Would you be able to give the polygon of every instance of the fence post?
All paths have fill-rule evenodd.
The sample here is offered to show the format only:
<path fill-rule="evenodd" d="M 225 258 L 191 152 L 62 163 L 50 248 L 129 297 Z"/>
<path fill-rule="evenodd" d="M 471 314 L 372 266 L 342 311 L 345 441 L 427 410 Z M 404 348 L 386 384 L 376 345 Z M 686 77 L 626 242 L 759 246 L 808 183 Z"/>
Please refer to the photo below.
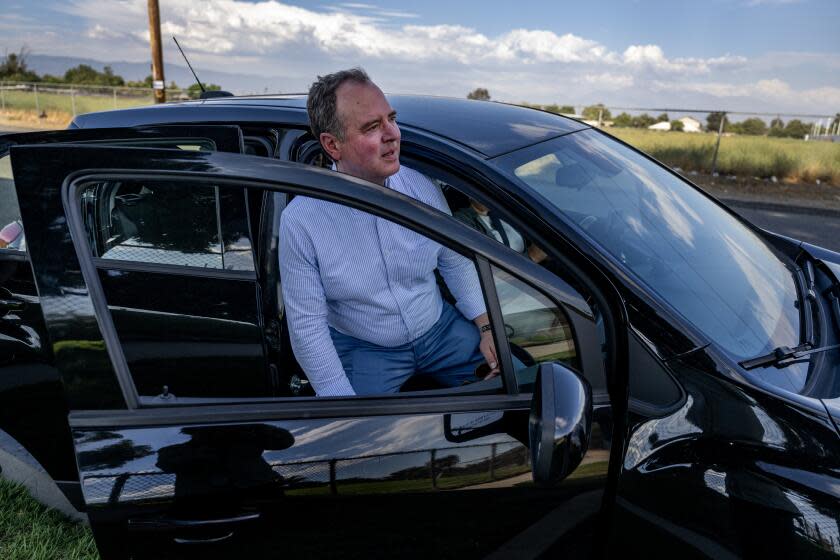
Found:
<path fill-rule="evenodd" d="M 718 134 L 713 157 L 712 168 L 711 173 L 714 177 L 716 170 L 716 165 L 722 133 L 726 116 L 726 112 L 721 112 L 721 114 Z"/>
<path fill-rule="evenodd" d="M 38 95 L 37 84 L 33 86 L 35 98 L 36 110 L 37 114 L 39 118 L 41 114 L 39 100 Z"/>
<path fill-rule="evenodd" d="M 600 107 L 599 109 L 598 122 L 598 126 L 599 128 L 603 128 L 602 124 L 603 122 L 603 107 Z"/>
<path fill-rule="evenodd" d="M 0 82 L 0 103 L 2 103 L 2 109 L 4 112 L 6 108 L 5 101 L 5 82 L 3 81 L 4 82 Z"/>
<path fill-rule="evenodd" d="M 74 118 L 76 115 L 75 93 L 75 90 L 71 88 L 70 95 L 71 93 L 71 100 L 72 112 Z"/>
<path fill-rule="evenodd" d="M 117 89 L 115 86 L 113 89 L 113 108 L 116 109 L 117 109 Z"/>

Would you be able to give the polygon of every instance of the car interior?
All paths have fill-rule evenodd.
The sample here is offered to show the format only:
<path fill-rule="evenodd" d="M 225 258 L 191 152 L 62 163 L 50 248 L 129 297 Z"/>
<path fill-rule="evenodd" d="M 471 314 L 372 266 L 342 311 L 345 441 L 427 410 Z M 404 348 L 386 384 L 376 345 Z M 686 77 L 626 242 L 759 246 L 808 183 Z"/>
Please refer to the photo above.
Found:
<path fill-rule="evenodd" d="M 314 392 L 293 353 L 283 304 L 278 252 L 278 234 L 281 214 L 294 195 L 246 189 L 244 211 L 248 213 L 251 231 L 249 236 L 258 262 L 234 267 L 235 259 L 227 239 L 219 240 L 223 232 L 216 215 L 219 190 L 210 186 L 187 189 L 160 188 L 154 184 L 134 181 L 104 183 L 88 186 L 82 197 L 82 214 L 89 233 L 94 256 L 101 258 L 217 269 L 255 270 L 261 298 L 266 371 L 273 396 L 312 396 Z M 568 322 L 560 309 L 534 309 L 533 300 L 525 303 L 532 308 L 522 312 L 505 312 L 506 333 L 517 367 L 517 377 L 521 386 L 533 382 L 537 362 L 531 352 L 518 343 L 529 345 L 529 339 L 558 342 L 571 341 Z M 492 394 L 502 391 L 502 376 L 483 381 L 477 372 L 476 381 L 462 387 L 444 389 L 426 376 L 413 376 L 402 386 L 402 392 Z M 246 154 L 276 158 L 282 141 L 277 130 L 245 128 L 244 144 Z M 328 168 L 333 164 L 309 133 L 299 134 L 289 148 L 289 158 L 307 164 Z M 440 186 L 452 211 L 470 206 L 470 197 L 442 180 L 433 179 Z M 443 297 L 452 304 L 455 300 L 438 274 L 438 281 Z M 160 207 L 183 208 L 184 212 L 159 212 Z M 172 245 L 173 238 L 181 245 Z M 574 361 L 574 352 L 568 358 Z"/>

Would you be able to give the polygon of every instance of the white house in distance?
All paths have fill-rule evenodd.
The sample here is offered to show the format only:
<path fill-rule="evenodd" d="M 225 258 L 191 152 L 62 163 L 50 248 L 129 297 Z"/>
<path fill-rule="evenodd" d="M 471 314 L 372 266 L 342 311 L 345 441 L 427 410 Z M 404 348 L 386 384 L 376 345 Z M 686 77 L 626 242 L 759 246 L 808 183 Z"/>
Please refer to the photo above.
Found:
<path fill-rule="evenodd" d="M 678 119 L 678 120 L 683 123 L 683 132 L 702 132 L 702 126 L 700 122 L 692 117 L 688 116 Z M 671 130 L 671 123 L 666 121 L 655 123 L 647 128 L 651 130 L 667 131 Z"/>

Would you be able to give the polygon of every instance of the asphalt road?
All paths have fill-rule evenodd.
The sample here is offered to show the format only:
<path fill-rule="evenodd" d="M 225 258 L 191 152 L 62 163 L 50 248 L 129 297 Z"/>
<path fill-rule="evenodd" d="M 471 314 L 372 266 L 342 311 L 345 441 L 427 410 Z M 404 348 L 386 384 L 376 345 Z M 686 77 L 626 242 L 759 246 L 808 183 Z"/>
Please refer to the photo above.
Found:
<path fill-rule="evenodd" d="M 793 238 L 840 252 L 840 212 L 835 212 L 805 209 L 795 207 L 744 203 L 729 203 L 730 207 L 740 215 L 759 227 Z"/>

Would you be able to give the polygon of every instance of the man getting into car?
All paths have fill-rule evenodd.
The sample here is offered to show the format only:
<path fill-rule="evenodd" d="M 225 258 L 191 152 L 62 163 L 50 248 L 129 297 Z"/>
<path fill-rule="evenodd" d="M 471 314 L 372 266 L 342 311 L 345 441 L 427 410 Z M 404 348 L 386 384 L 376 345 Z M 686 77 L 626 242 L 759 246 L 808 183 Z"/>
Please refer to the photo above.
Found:
<path fill-rule="evenodd" d="M 310 198 L 296 197 L 283 212 L 280 227 L 280 262 L 284 301 L 294 354 L 319 396 L 388 393 L 395 392 L 414 374 L 429 376 L 442 386 L 457 386 L 471 378 L 476 367 L 486 360 L 494 376 L 498 371 L 498 362 L 477 274 L 471 261 L 423 236 L 384 219 L 342 205 Z M 320 77 L 310 88 L 307 105 L 312 132 L 335 163 L 333 169 L 403 193 L 450 214 L 441 190 L 424 175 L 400 165 L 400 131 L 396 123 L 396 113 L 378 88 L 362 69 L 351 69 Z M 443 300 L 433 274 L 436 267 L 457 300 L 457 310 Z"/>

